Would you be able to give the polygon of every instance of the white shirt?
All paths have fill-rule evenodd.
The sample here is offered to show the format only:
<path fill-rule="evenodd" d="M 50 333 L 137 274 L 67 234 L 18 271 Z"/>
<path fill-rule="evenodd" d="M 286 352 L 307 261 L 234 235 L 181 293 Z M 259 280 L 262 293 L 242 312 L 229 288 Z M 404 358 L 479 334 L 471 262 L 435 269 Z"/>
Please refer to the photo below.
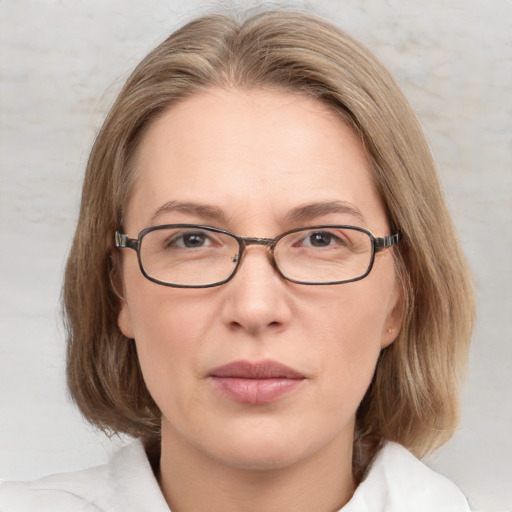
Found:
<path fill-rule="evenodd" d="M 140 441 L 136 441 L 115 454 L 107 464 L 76 472 L 48 476 L 32 483 L 16 482 L 0 482 L 0 512 L 170 512 Z M 351 500 L 339 512 L 470 512 L 467 501 L 459 489 L 446 478 L 432 471 L 399 444 L 387 442 L 377 456 L 366 477 L 356 490 Z"/>

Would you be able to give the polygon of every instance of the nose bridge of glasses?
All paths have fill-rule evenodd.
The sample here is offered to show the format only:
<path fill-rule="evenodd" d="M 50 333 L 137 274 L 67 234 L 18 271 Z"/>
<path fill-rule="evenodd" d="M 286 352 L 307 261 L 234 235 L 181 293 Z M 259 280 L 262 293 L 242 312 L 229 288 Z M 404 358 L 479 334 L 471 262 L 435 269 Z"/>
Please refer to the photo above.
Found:
<path fill-rule="evenodd" d="M 277 240 L 270 238 L 241 237 L 238 237 L 240 248 L 240 253 L 237 258 L 239 259 L 244 255 L 246 251 L 251 245 L 258 246 L 264 246 L 266 250 L 269 260 L 273 266 L 275 266 L 275 262 L 273 254 L 273 249 Z"/>
<path fill-rule="evenodd" d="M 255 245 L 262 245 L 267 247 L 270 248 L 274 245 L 275 241 L 275 239 L 269 238 L 264 238 L 244 237 L 240 237 L 243 242 L 244 246 Z"/>

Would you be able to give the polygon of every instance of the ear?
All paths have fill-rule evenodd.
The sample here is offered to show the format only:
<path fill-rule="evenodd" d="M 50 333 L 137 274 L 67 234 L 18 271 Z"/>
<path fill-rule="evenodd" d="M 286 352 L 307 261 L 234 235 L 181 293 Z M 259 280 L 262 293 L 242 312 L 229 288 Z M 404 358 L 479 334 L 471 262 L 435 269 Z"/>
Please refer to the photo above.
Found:
<path fill-rule="evenodd" d="M 122 333 L 128 338 L 134 338 L 131 316 L 128 304 L 124 296 L 124 285 L 120 268 L 120 263 L 117 252 L 113 251 L 109 255 L 111 264 L 110 275 L 110 280 L 112 288 L 119 300 L 118 303 L 119 307 L 118 316 L 118 326 Z"/>
<path fill-rule="evenodd" d="M 120 307 L 118 315 L 118 326 L 121 331 L 127 338 L 132 339 L 134 338 L 134 333 L 131 315 L 130 309 L 128 304 L 125 299 L 120 299 Z"/>
<path fill-rule="evenodd" d="M 400 285 L 396 282 L 392 297 L 391 297 L 389 310 L 383 326 L 383 330 L 381 338 L 381 349 L 385 348 L 395 341 L 400 331 L 404 315 L 405 307 L 404 291 Z"/>

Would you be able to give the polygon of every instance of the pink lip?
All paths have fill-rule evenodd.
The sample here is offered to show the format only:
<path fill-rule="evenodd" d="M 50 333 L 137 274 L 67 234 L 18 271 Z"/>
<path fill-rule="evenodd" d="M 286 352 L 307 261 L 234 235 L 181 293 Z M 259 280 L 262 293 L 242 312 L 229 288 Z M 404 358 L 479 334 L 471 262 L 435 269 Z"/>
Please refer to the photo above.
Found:
<path fill-rule="evenodd" d="M 265 360 L 256 362 L 244 361 L 235 361 L 217 368 L 210 372 L 209 377 L 215 388 L 230 399 L 238 402 L 259 405 L 271 403 L 289 394 L 299 387 L 305 380 L 305 376 L 295 370 L 280 363 L 270 360 Z"/>

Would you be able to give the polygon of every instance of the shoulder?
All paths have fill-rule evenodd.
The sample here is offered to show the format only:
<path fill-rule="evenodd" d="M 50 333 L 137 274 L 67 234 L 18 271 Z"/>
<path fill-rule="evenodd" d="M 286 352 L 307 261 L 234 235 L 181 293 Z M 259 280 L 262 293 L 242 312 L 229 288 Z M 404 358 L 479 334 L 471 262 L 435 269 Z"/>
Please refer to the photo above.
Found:
<path fill-rule="evenodd" d="M 33 482 L 0 482 L 0 511 L 5 512 L 62 512 L 103 512 L 95 503 L 97 496 L 102 494 L 103 483 L 105 480 L 106 466 L 101 466 L 81 471 L 49 476 Z"/>
<path fill-rule="evenodd" d="M 413 510 L 417 512 L 470 512 L 467 500 L 459 489 L 448 479 L 430 469 L 401 445 L 388 441 L 377 456 L 364 480 L 359 486 L 350 502 L 341 510 L 348 512 L 370 511 L 375 512 L 382 511 L 391 512 L 407 510 Z"/>
<path fill-rule="evenodd" d="M 136 441 L 115 454 L 107 464 L 80 471 L 49 476 L 33 482 L 0 482 L 0 511 L 5 512 L 137 512 L 144 509 L 160 512 L 169 512 L 140 441 Z"/>

